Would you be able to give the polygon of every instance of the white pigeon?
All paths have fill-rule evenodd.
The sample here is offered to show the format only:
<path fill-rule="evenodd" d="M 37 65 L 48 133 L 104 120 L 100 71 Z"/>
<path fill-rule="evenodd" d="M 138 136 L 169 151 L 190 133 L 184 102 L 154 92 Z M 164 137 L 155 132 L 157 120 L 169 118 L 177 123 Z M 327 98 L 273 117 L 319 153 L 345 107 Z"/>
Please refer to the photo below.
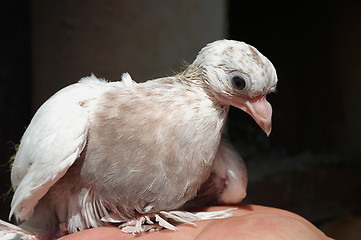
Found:
<path fill-rule="evenodd" d="M 20 227 L 1 221 L 0 226 L 1 234 L 8 238 L 16 233 L 24 239 L 50 239 L 85 229 L 107 225 L 111 222 L 120 222 L 124 232 L 138 233 L 159 227 L 176 229 L 167 219 L 189 223 L 199 220 L 230 216 L 229 211 L 210 213 L 191 213 L 183 211 L 188 206 L 197 206 L 207 203 L 234 204 L 242 201 L 246 194 L 247 174 L 243 161 L 230 144 L 221 137 L 230 105 L 241 109 L 250 114 L 268 136 L 271 131 L 271 121 L 272 109 L 265 96 L 275 90 L 277 82 L 276 72 L 271 62 L 255 48 L 245 43 L 231 40 L 220 40 L 209 44 L 200 51 L 194 62 L 181 73 L 174 76 L 152 80 L 139 84 L 133 81 L 128 73 L 123 74 L 121 82 L 107 82 L 92 75 L 57 92 L 39 108 L 23 136 L 11 172 L 12 187 L 15 191 L 11 205 L 10 219 L 13 215 L 21 223 Z"/>

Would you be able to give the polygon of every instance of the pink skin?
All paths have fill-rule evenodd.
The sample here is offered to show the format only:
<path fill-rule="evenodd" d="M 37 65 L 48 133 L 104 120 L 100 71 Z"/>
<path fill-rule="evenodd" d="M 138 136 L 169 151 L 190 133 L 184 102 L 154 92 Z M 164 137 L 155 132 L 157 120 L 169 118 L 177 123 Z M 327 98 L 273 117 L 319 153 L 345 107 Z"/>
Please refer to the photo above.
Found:
<path fill-rule="evenodd" d="M 196 222 L 197 227 L 187 224 L 177 225 L 178 231 L 172 231 L 164 229 L 157 232 L 151 232 L 135 235 L 125 233 L 116 227 L 104 227 L 89 229 L 65 236 L 60 239 L 64 240 L 80 240 L 84 239 L 88 240 L 99 239 L 117 240 L 128 239 L 142 240 L 165 239 L 179 240 L 208 239 L 223 239 L 221 240 L 236 239 L 252 240 L 261 239 L 278 240 L 283 239 L 306 240 L 332 240 L 323 233 L 308 221 L 298 215 L 284 210 L 254 205 L 245 205 L 241 206 L 237 206 L 237 210 L 233 212 L 233 217 L 224 219 L 203 221 Z M 231 206 L 220 206 L 200 209 L 202 211 L 210 211 L 225 210 Z"/>

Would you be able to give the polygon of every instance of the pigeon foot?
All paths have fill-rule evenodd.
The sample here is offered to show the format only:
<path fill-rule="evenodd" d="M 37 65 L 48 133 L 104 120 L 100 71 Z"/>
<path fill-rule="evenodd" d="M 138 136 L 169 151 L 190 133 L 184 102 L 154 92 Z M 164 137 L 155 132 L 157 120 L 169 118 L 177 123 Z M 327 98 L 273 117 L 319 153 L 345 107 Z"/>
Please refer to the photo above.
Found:
<path fill-rule="evenodd" d="M 219 219 L 227 218 L 233 216 L 231 212 L 237 208 L 229 208 L 229 209 L 220 211 L 206 212 L 198 212 L 176 211 L 161 211 L 158 213 L 154 213 L 146 214 L 134 219 L 132 219 L 126 222 L 121 221 L 115 214 L 112 213 L 108 216 L 101 219 L 105 222 L 114 223 L 122 223 L 118 226 L 123 232 L 135 234 L 151 231 L 157 231 L 163 229 L 163 228 L 175 231 L 179 230 L 175 225 L 184 224 L 189 224 L 196 227 L 195 221 Z"/>

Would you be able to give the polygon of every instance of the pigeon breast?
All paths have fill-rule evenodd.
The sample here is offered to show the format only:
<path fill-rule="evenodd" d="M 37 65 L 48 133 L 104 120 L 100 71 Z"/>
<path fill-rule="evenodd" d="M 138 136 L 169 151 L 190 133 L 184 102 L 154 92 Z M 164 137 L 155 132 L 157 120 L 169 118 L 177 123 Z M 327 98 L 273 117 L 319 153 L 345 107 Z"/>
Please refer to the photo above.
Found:
<path fill-rule="evenodd" d="M 195 196 L 200 186 L 210 174 L 214 158 L 220 141 L 221 133 L 228 109 L 215 107 L 213 101 L 198 87 L 184 85 L 177 82 L 167 83 L 154 83 L 150 82 L 136 85 L 125 88 L 113 88 L 103 93 L 99 98 L 84 105 L 90 113 L 90 127 L 87 145 L 84 152 L 84 161 L 80 172 L 84 182 L 89 183 L 87 187 L 91 187 L 101 200 L 115 205 L 107 208 L 127 209 L 120 214 L 132 215 L 132 210 L 139 212 L 167 210 L 178 208 Z"/>

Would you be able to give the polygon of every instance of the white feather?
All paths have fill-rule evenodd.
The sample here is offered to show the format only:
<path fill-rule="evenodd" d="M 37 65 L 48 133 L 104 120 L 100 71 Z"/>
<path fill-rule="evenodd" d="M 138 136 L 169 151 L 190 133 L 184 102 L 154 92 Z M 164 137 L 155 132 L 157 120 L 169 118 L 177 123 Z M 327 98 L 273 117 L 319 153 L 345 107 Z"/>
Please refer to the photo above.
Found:
<path fill-rule="evenodd" d="M 157 214 L 155 214 L 155 218 L 156 222 L 158 222 L 160 226 L 161 226 L 170 230 L 179 230 L 176 227 L 169 223 L 159 215 Z"/>
<path fill-rule="evenodd" d="M 236 208 L 230 208 L 228 209 L 219 211 L 207 212 L 199 212 L 175 211 L 160 211 L 158 215 L 153 213 L 146 215 L 142 216 L 136 219 L 134 219 L 120 225 L 119 228 L 121 228 L 123 232 L 130 233 L 140 233 L 145 232 L 151 230 L 159 230 L 165 228 L 173 231 L 180 230 L 168 221 L 172 220 L 178 224 L 189 224 L 195 227 L 196 226 L 195 221 L 219 219 L 227 218 L 233 216 L 232 211 L 236 210 Z M 154 221 L 150 220 L 154 218 Z"/>
<path fill-rule="evenodd" d="M 128 87 L 136 84 L 136 82 L 132 80 L 132 79 L 129 73 L 125 72 L 127 73 L 123 73 L 121 77 L 122 81 L 122 84 L 123 82 L 125 86 L 129 86 Z"/>
<path fill-rule="evenodd" d="M 30 232 L 22 228 L 12 224 L 8 223 L 4 221 L 0 220 L 0 230 L 1 228 L 0 235 L 0 239 L 3 240 L 13 240 L 17 239 L 30 240 L 34 240 L 38 239 L 37 236 Z"/>
<path fill-rule="evenodd" d="M 38 202 L 47 192 L 49 188 L 65 174 L 67 170 L 79 156 L 85 145 L 89 127 L 88 114 L 81 105 L 94 98 L 105 88 L 105 82 L 99 81 L 92 75 L 91 77 L 82 79 L 79 83 L 72 85 L 61 90 L 42 105 L 36 113 L 22 138 L 21 143 L 14 162 L 11 175 L 13 187 L 15 190 L 11 206 L 10 218 L 14 213 L 16 218 L 22 220 L 26 220 L 32 215 L 34 208 Z"/>

